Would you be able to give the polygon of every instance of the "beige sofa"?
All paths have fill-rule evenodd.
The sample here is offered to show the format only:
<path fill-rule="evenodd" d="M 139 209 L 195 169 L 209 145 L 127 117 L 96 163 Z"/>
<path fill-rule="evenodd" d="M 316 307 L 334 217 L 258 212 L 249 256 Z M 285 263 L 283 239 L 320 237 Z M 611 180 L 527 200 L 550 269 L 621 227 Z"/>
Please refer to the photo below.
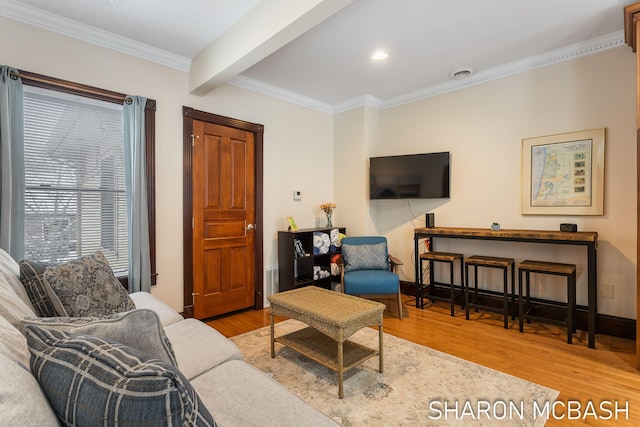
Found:
<path fill-rule="evenodd" d="M 157 314 L 173 349 L 178 368 L 187 379 L 219 426 L 337 426 L 333 420 L 308 405 L 268 376 L 242 360 L 242 355 L 234 343 L 223 336 L 214 329 L 195 319 L 184 319 L 181 315 L 149 293 L 138 292 L 130 295 L 137 309 L 149 309 Z M 24 319 L 36 316 L 34 309 L 19 279 L 19 266 L 5 253 L 0 251 L 0 370 L 2 377 L 0 384 L 0 426 L 47 426 L 60 424 L 30 369 L 30 354 L 24 334 Z"/>

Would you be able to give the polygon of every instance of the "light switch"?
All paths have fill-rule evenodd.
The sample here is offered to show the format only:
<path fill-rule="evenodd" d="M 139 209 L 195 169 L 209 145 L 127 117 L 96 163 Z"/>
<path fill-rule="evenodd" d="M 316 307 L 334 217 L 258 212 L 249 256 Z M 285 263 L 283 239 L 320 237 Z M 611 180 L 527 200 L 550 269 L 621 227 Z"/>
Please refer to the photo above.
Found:
<path fill-rule="evenodd" d="M 301 191 L 299 190 L 294 190 L 293 195 L 293 200 L 296 201 L 300 201 L 302 200 Z"/>

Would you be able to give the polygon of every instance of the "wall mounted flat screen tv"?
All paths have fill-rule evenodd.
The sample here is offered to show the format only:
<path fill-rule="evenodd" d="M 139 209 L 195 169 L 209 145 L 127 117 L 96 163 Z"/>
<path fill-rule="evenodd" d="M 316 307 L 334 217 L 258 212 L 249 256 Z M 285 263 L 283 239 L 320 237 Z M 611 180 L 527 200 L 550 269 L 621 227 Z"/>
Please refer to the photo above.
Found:
<path fill-rule="evenodd" d="M 450 152 L 440 152 L 438 153 L 431 153 L 378 157 L 370 157 L 370 200 L 385 199 L 437 199 L 450 197 Z"/>

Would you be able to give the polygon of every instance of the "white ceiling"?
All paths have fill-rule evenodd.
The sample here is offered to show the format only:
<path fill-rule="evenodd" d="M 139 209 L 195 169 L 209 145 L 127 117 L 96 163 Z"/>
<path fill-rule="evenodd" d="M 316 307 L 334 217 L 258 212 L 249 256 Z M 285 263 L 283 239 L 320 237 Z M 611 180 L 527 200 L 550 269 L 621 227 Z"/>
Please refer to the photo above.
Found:
<path fill-rule="evenodd" d="M 365 100 L 383 107 L 473 84 L 620 45 L 623 41 L 623 7 L 636 0 L 460 0 L 354 0 L 342 9 L 295 39 L 243 71 L 231 83 L 309 104 L 334 108 Z M 0 0 L 0 15 L 25 22 L 158 62 L 178 69 L 189 70 L 192 59 L 262 1 L 293 5 L 296 0 Z M 449 72 L 463 67 L 472 67 L 477 73 L 465 80 L 451 81 Z M 369 58 L 379 47 L 389 52 L 387 61 L 376 63 Z M 278 9 L 268 7 L 263 19 L 267 22 Z"/>

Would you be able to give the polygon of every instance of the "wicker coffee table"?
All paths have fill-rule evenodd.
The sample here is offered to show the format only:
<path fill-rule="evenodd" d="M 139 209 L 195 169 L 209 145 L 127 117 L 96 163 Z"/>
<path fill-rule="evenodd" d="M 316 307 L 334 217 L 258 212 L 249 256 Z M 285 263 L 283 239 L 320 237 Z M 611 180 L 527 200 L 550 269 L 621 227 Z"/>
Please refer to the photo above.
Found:
<path fill-rule="evenodd" d="M 312 286 L 272 294 L 268 297 L 271 307 L 271 357 L 275 358 L 275 341 L 284 345 L 337 372 L 338 376 L 338 395 L 341 400 L 344 396 L 343 382 L 344 372 L 374 356 L 379 354 L 379 372 L 383 373 L 383 318 L 384 304 Z M 347 340 L 356 332 L 366 326 L 379 326 L 379 349 L 375 350 Z M 274 319 L 276 315 L 287 317 L 304 322 L 310 327 L 275 338 L 274 327 Z"/>

